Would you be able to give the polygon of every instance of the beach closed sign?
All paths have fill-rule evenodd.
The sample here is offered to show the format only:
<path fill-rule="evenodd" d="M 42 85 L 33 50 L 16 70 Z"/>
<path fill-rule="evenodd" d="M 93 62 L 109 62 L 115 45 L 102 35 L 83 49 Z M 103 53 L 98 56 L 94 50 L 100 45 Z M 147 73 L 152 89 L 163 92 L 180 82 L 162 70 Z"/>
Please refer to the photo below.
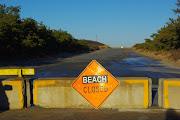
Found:
<path fill-rule="evenodd" d="M 112 93 L 119 85 L 120 84 L 118 80 L 110 73 L 101 65 L 95 60 L 92 60 L 90 63 L 76 79 L 72 84 L 72 87 L 81 95 L 95 108 L 98 109 L 103 103 Z"/>

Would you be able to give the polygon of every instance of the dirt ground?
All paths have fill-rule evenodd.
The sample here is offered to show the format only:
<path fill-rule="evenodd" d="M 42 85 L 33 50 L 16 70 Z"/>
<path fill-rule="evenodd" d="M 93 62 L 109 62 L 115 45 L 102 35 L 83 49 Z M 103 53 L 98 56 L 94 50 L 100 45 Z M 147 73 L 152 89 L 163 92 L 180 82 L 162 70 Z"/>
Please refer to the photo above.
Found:
<path fill-rule="evenodd" d="M 149 109 L 143 109 L 137 110 L 139 109 L 129 110 L 123 110 L 101 109 L 96 110 L 94 109 L 90 110 L 84 109 L 48 109 L 36 108 L 34 109 L 30 108 L 32 109 L 16 110 L 11 110 L 0 113 L 0 120 L 179 120 L 180 118 L 180 111 L 170 110 L 164 110 L 160 109 L 155 110 Z"/>

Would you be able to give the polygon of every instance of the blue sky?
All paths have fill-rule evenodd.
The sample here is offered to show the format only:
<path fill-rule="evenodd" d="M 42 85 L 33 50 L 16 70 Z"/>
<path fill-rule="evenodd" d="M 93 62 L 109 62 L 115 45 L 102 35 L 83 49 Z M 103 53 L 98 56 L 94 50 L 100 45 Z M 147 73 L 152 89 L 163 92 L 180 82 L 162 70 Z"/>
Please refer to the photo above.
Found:
<path fill-rule="evenodd" d="M 144 38 L 149 38 L 151 34 L 157 32 L 157 30 L 164 26 L 166 22 L 168 22 L 169 18 L 176 18 L 177 16 L 170 10 L 176 8 L 175 4 L 178 0 L 0 0 L 0 4 L 5 4 L 8 6 L 12 5 L 15 6 L 21 6 L 21 18 L 26 18 L 30 17 L 34 19 L 39 22 L 43 22 L 44 24 L 52 29 L 61 29 L 67 31 L 71 34 L 76 38 L 79 39 L 96 40 L 96 33 L 98 37 L 97 40 L 113 47 L 125 46 L 128 47 L 132 46 L 137 43 L 141 43 L 144 42 Z"/>

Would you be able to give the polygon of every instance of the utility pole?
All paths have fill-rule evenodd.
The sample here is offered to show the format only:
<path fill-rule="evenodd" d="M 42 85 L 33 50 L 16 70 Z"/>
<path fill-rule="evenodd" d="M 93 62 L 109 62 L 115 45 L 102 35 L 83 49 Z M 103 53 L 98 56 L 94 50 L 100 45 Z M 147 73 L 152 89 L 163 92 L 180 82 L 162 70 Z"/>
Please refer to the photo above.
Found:
<path fill-rule="evenodd" d="M 96 43 L 98 38 L 97 34 L 96 33 Z"/>

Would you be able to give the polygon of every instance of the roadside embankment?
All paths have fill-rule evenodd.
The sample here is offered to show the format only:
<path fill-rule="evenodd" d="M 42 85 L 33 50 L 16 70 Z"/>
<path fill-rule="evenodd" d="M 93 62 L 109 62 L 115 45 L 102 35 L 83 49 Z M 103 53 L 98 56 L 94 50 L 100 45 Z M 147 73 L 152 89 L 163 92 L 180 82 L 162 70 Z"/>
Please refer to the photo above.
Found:
<path fill-rule="evenodd" d="M 84 40 L 88 43 L 87 44 L 90 48 L 90 50 L 94 51 L 95 50 L 99 50 L 108 48 L 112 48 L 111 47 L 102 43 L 96 41 L 88 40 Z"/>
<path fill-rule="evenodd" d="M 161 61 L 172 64 L 176 66 L 180 67 L 180 49 L 176 50 L 168 51 L 148 51 L 140 49 L 138 50 L 134 48 L 133 47 L 134 52 L 135 52 L 142 55 L 154 58 L 155 59 L 161 60 Z"/>

